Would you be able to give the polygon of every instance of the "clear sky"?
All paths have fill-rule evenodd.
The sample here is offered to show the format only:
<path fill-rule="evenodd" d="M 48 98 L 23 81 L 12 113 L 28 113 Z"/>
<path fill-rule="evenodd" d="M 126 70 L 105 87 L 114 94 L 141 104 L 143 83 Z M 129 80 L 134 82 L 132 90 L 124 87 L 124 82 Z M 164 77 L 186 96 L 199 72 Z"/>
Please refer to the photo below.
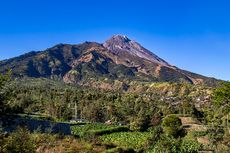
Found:
<path fill-rule="evenodd" d="M 0 7 L 0 60 L 16 56 L 32 50 L 43 50 L 52 46 L 58 43 L 66 43 L 75 44 L 87 41 L 92 41 L 103 42 L 114 34 L 124 34 L 140 43 L 145 47 L 170 63 L 180 68 L 205 75 L 214 77 L 230 81 L 230 0 L 1 0 Z"/>

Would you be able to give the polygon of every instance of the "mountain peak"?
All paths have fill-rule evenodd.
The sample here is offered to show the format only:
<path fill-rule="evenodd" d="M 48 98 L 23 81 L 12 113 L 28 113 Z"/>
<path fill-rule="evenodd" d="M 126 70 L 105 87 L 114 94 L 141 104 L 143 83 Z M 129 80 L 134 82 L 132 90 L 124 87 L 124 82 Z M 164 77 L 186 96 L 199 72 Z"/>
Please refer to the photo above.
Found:
<path fill-rule="evenodd" d="M 126 43 L 132 41 L 125 35 L 118 34 L 113 36 L 108 40 L 106 41 L 109 41 L 112 42 L 110 41 L 114 42 L 119 43 L 117 42 L 122 43 Z"/>
<path fill-rule="evenodd" d="M 116 54 L 119 54 L 123 52 L 126 52 L 134 56 L 137 56 L 148 60 L 155 63 L 166 66 L 170 66 L 167 62 L 162 59 L 150 51 L 141 46 L 141 45 L 133 40 L 129 39 L 127 36 L 123 35 L 114 35 L 102 45 L 110 51 Z"/>

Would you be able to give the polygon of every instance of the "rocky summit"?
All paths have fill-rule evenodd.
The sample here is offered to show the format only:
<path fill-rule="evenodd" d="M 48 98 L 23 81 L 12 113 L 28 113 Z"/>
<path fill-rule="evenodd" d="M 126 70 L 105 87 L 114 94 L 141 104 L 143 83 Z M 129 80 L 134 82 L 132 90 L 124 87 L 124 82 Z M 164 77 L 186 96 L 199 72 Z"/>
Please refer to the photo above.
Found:
<path fill-rule="evenodd" d="M 129 53 L 132 55 L 134 55 L 150 61 L 156 63 L 161 64 L 159 65 L 169 66 L 169 64 L 167 62 L 160 58 L 156 55 L 151 52 L 143 47 L 141 45 L 134 41 L 129 39 L 127 36 L 123 35 L 115 35 L 110 39 L 106 41 L 103 45 L 105 47 L 110 51 L 111 51 L 117 54 L 122 54 L 124 51 Z"/>

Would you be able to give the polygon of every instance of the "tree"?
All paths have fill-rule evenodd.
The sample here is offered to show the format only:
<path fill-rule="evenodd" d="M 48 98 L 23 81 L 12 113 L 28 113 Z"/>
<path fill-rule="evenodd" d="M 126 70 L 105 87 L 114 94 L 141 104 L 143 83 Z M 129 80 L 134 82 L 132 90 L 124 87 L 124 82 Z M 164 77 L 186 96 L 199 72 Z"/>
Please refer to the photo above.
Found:
<path fill-rule="evenodd" d="M 179 136 L 178 135 L 178 133 L 181 129 L 182 122 L 181 122 L 180 118 L 175 115 L 170 115 L 166 116 L 163 120 L 162 124 L 163 128 L 163 130 L 166 134 L 167 135 L 175 137 Z"/>
<path fill-rule="evenodd" d="M 6 104 L 6 102 L 9 97 L 9 93 L 5 91 L 4 90 L 5 87 L 8 82 L 10 81 L 11 71 L 9 71 L 5 74 L 0 74 L 0 114 L 4 114 L 7 109 Z"/>
<path fill-rule="evenodd" d="M 193 109 L 191 102 L 190 104 L 191 100 L 186 99 L 185 102 L 184 100 L 182 104 L 183 114 L 190 114 L 191 115 L 193 110 L 192 107 Z"/>
<path fill-rule="evenodd" d="M 218 106 L 221 106 L 230 104 L 230 82 L 223 82 L 221 87 L 215 89 L 214 91 L 214 95 L 213 100 L 214 98 L 214 104 Z"/>
<path fill-rule="evenodd" d="M 227 119 L 227 124 L 229 119 L 230 105 L 230 82 L 223 82 L 221 87 L 215 89 L 214 92 L 213 100 L 215 108 L 214 107 L 216 114 L 216 115 L 218 118 L 219 119 L 223 118 L 225 115 Z"/>

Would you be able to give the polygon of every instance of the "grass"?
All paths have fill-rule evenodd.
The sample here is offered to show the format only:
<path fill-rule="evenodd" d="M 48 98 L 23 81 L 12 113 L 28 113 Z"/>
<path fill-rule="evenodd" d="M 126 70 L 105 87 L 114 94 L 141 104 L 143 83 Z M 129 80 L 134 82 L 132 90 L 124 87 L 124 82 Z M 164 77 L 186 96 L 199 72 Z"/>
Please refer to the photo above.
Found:
<path fill-rule="evenodd" d="M 116 132 L 120 132 L 129 131 L 128 127 L 124 126 L 110 125 L 95 123 L 97 124 L 89 124 L 81 125 L 71 126 L 71 131 L 74 136 L 76 136 L 83 137 L 87 135 L 101 135 L 108 134 Z"/>
<path fill-rule="evenodd" d="M 148 139 L 149 137 L 150 139 L 151 133 L 149 132 L 121 132 L 117 133 L 114 133 L 106 135 L 101 136 L 100 139 L 101 140 L 106 144 L 111 144 L 124 149 L 125 150 L 127 150 L 131 148 L 138 152 L 144 149 L 145 144 Z"/>

